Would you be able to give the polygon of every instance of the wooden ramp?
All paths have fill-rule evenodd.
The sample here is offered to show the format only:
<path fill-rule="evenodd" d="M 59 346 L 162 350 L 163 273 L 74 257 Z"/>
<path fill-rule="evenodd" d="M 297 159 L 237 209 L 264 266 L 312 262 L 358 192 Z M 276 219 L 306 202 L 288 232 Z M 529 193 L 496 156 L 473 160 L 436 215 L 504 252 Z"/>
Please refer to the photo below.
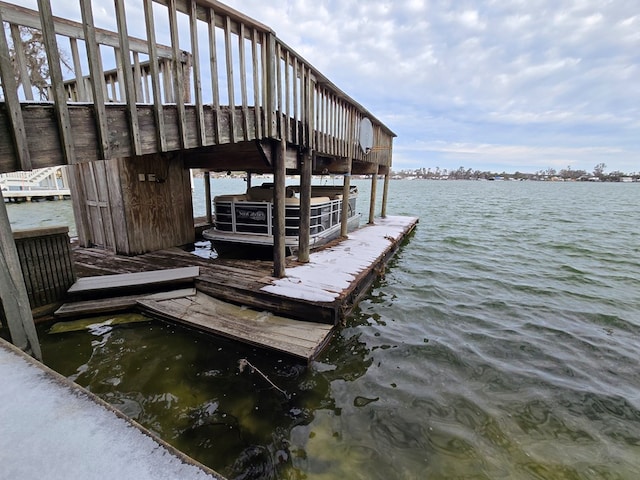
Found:
<path fill-rule="evenodd" d="M 72 295 L 85 294 L 97 292 L 104 293 L 125 289 L 144 288 L 155 288 L 168 285 L 175 285 L 183 283 L 193 283 L 194 279 L 199 275 L 199 267 L 195 266 L 178 268 L 111 275 L 105 275 L 80 278 L 68 289 L 68 293 Z"/>
<path fill-rule="evenodd" d="M 166 320 L 175 322 L 204 331 L 261 347 L 285 353 L 310 361 L 320 354 L 331 338 L 333 327 L 329 325 L 295 320 L 230 304 L 213 298 L 198 291 L 194 296 L 164 299 L 143 298 L 137 302 L 142 311 Z"/>

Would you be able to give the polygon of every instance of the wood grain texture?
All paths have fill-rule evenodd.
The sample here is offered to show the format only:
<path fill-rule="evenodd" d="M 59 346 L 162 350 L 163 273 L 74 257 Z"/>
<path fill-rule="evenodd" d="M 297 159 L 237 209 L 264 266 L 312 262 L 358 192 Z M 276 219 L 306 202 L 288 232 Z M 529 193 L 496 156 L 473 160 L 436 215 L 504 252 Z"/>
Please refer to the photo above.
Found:
<path fill-rule="evenodd" d="M 160 318 L 182 324 L 203 331 L 261 347 L 292 355 L 309 361 L 315 357 L 327 343 L 332 333 L 333 326 L 295 320 L 267 313 L 243 309 L 232 304 L 221 301 L 199 292 L 193 296 L 167 300 L 142 299 L 137 302 L 142 310 Z"/>

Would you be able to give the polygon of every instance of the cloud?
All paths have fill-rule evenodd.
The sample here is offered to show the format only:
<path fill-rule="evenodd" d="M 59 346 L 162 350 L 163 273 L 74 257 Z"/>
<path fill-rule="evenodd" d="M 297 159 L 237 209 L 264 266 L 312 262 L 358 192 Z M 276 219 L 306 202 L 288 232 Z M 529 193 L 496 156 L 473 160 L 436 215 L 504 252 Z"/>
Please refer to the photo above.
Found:
<path fill-rule="evenodd" d="M 397 3 L 390 0 L 289 0 L 278 2 L 255 0 L 227 0 L 228 5 L 272 28 L 277 36 L 396 132 L 394 166 L 399 169 L 411 165 L 429 166 L 435 157 L 440 163 L 463 160 L 491 167 L 497 157 L 506 170 L 522 170 L 541 161 L 566 162 L 589 171 L 604 156 L 610 169 L 640 172 L 640 17 L 633 2 L 578 2 L 570 0 L 468 0 L 460 3 L 447 0 L 411 0 Z M 54 12 L 66 10 L 65 2 L 54 2 Z M 94 13 L 108 23 L 109 12 L 100 15 L 94 1 Z M 435 144 L 452 147 L 427 150 L 421 147 Z M 144 23 L 128 19 L 131 31 Z M 139 5 L 141 0 L 125 0 L 128 5 Z"/>

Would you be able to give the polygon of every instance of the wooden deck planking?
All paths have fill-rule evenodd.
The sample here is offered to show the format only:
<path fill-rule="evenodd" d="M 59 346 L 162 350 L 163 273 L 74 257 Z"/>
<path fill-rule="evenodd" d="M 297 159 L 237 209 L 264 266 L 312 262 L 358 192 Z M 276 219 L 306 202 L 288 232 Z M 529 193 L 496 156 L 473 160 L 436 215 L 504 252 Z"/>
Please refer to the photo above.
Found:
<path fill-rule="evenodd" d="M 266 292 L 262 289 L 272 284 L 276 280 L 272 277 L 273 265 L 271 261 L 215 258 L 211 259 L 200 257 L 192 253 L 176 247 L 133 257 L 123 256 L 97 249 L 74 248 L 77 276 L 96 275 L 176 268 L 188 265 L 200 267 L 200 274 L 195 281 L 196 289 L 210 296 L 229 302 L 246 305 L 255 309 L 272 311 L 277 314 L 305 321 L 332 324 L 337 324 L 348 315 L 366 293 L 376 278 L 383 274 L 386 263 L 395 253 L 404 239 L 415 227 L 417 220 L 407 217 L 404 228 L 401 233 L 389 240 L 388 245 L 379 251 L 377 258 L 371 261 L 366 268 L 358 273 L 345 289 L 339 292 L 335 300 L 330 302 L 309 301 Z M 287 269 L 303 266 L 290 256 L 287 260 Z M 339 247 L 338 242 L 327 248 Z M 360 229 L 365 231 L 370 227 L 365 226 Z"/>
<path fill-rule="evenodd" d="M 104 275 L 80 278 L 68 289 L 68 294 L 81 294 L 99 291 L 101 292 L 131 288 L 157 286 L 182 283 L 192 281 L 199 275 L 199 267 L 191 266 L 171 269 L 148 271 L 132 273 L 126 273 L 114 275 Z"/>
<path fill-rule="evenodd" d="M 196 291 L 194 287 L 166 292 L 162 292 L 154 294 L 143 294 L 122 296 L 118 297 L 74 302 L 64 304 L 54 312 L 55 316 L 61 318 L 68 318 L 82 316 L 98 315 L 104 313 L 119 312 L 134 309 L 137 305 L 138 300 L 145 299 L 163 299 L 183 297 L 191 295 L 195 295 Z"/>
<path fill-rule="evenodd" d="M 223 302 L 199 292 L 194 296 L 164 300 L 142 299 L 137 302 L 144 311 L 161 318 L 204 331 L 261 347 L 285 353 L 309 361 L 319 354 L 329 341 L 333 330 L 333 326 L 290 319 L 262 312 L 254 311 Z"/>

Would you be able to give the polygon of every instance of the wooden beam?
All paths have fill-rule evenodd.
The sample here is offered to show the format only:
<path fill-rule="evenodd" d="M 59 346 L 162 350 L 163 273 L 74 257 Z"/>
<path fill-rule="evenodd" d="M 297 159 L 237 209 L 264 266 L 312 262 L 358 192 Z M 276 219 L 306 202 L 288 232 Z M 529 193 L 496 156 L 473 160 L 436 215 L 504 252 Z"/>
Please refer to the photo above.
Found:
<path fill-rule="evenodd" d="M 374 224 L 375 212 L 376 195 L 377 183 L 377 172 L 371 176 L 371 190 L 369 210 L 369 215 L 368 224 Z"/>
<path fill-rule="evenodd" d="M 384 178 L 383 192 L 382 203 L 381 212 L 381 216 L 382 218 L 386 218 L 386 213 L 388 197 L 389 182 L 390 178 L 390 173 L 387 171 Z"/>
<path fill-rule="evenodd" d="M 13 68 L 7 43 L 3 28 L 0 34 L 0 77 L 4 94 L 4 100 L 8 108 L 7 108 L 15 152 L 21 170 L 31 170 L 32 166 L 30 153 L 28 148 L 27 139 L 20 103 L 17 93 L 17 86 L 15 80 Z M 3 26 L 3 18 L 0 11 L 0 26 Z M 15 48 L 21 50 L 20 45 Z"/>
<path fill-rule="evenodd" d="M 42 355 L 32 314 L 22 271 L 2 193 L 0 191 L 0 304 L 4 311 L 4 316 L 7 322 L 13 343 L 19 348 L 41 361 Z"/>
<path fill-rule="evenodd" d="M 210 171 L 204 172 L 205 205 L 206 217 L 207 223 L 212 224 L 213 220 L 212 209 L 212 196 L 210 178 Z"/>
<path fill-rule="evenodd" d="M 298 260 L 302 263 L 308 263 L 310 251 L 310 215 L 311 193 L 312 161 L 312 156 L 310 150 L 306 149 L 301 153 L 300 166 L 300 202 L 299 233 Z"/>
<path fill-rule="evenodd" d="M 343 186 L 342 200 L 341 219 L 341 237 L 347 237 L 348 231 L 348 216 L 349 206 L 350 184 L 351 173 L 350 170 L 351 163 L 351 159 L 348 159 L 349 167 L 349 171 L 344 175 Z"/>
<path fill-rule="evenodd" d="M 155 287 L 180 284 L 185 283 L 191 283 L 199 274 L 199 266 L 160 270 L 111 275 L 104 275 L 80 278 L 69 288 L 68 293 L 73 294 L 84 294 L 96 292 L 105 293 L 109 291 L 116 291 L 129 288 L 138 287 Z"/>
<path fill-rule="evenodd" d="M 274 217 L 273 232 L 273 245 L 274 277 L 281 278 L 285 276 L 286 251 L 285 238 L 285 200 L 286 190 L 285 186 L 286 174 L 285 163 L 286 147 L 286 143 L 283 137 L 279 142 L 273 144 L 276 150 L 275 154 L 274 177 L 274 194 L 273 213 Z"/>

